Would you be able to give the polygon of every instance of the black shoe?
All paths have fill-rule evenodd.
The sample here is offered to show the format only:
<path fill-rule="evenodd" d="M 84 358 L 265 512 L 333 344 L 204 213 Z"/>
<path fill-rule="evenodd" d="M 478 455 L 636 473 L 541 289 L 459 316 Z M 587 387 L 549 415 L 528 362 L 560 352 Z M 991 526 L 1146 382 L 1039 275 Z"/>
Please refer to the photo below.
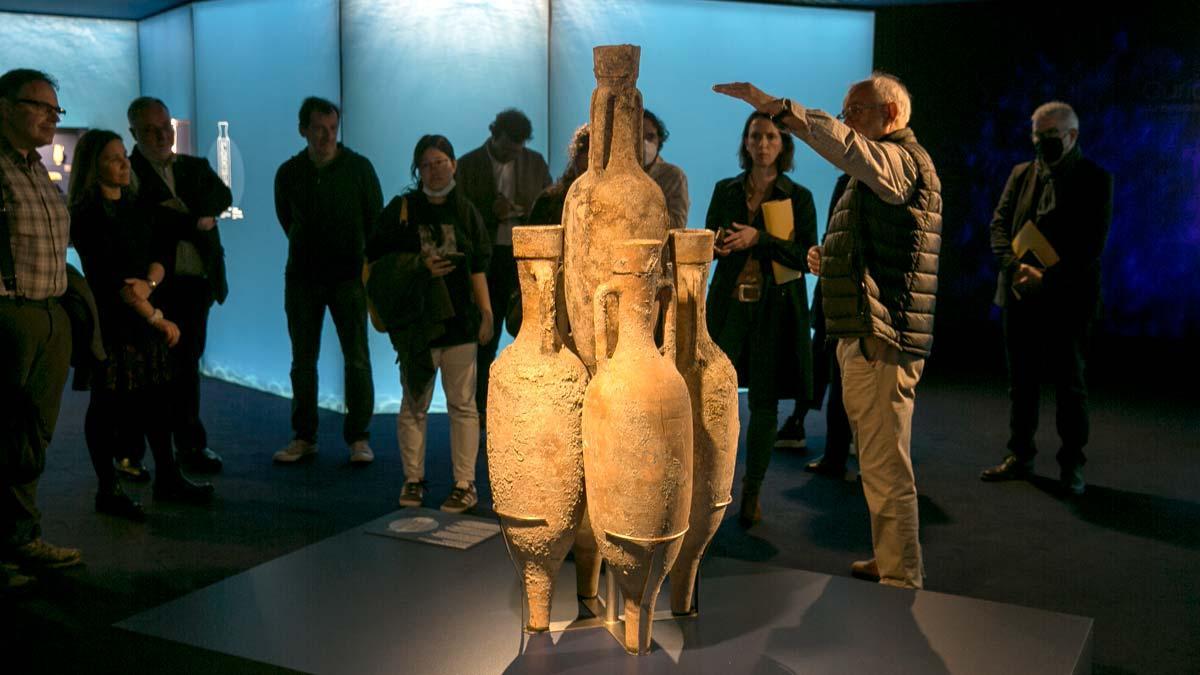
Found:
<path fill-rule="evenodd" d="M 208 447 L 198 449 L 180 451 L 177 455 L 177 461 L 183 466 L 192 471 L 202 473 L 216 473 L 221 471 L 223 463 L 221 457 Z"/>
<path fill-rule="evenodd" d="M 214 486 L 207 482 L 194 482 L 177 472 L 173 477 L 164 478 L 161 474 L 159 480 L 155 482 L 153 493 L 156 501 L 170 501 L 191 504 L 205 505 L 211 502 L 215 491 Z"/>
<path fill-rule="evenodd" d="M 805 431 L 803 425 L 803 415 L 792 415 L 787 419 L 782 427 L 778 430 L 774 446 L 775 449 L 804 449 L 807 447 Z"/>
<path fill-rule="evenodd" d="M 151 481 L 151 474 L 140 461 L 124 458 L 117 461 L 114 467 L 116 471 L 121 476 L 134 482 L 143 483 Z"/>
<path fill-rule="evenodd" d="M 23 597 L 31 592 L 36 586 L 37 579 L 30 575 L 22 573 L 17 566 L 4 565 L 0 572 L 0 597 L 11 599 Z"/>
<path fill-rule="evenodd" d="M 744 528 L 750 528 L 762 520 L 762 512 L 759 501 L 760 488 L 756 487 L 752 489 L 744 487 L 738 519 L 740 525 Z"/>
<path fill-rule="evenodd" d="M 1070 496 L 1082 496 L 1086 488 L 1086 484 L 1083 476 L 1082 465 L 1076 464 L 1074 465 L 1061 467 L 1060 472 L 1059 486 L 1065 495 Z"/>
<path fill-rule="evenodd" d="M 101 491 L 96 494 L 95 501 L 95 507 L 97 512 L 138 522 L 145 522 L 146 514 L 140 503 L 126 494 L 117 484 L 112 491 Z"/>
<path fill-rule="evenodd" d="M 1033 472 L 1033 459 L 1022 459 L 1010 454 L 999 465 L 983 470 L 980 475 L 980 479 L 986 482 L 996 482 L 1027 479 Z"/>
<path fill-rule="evenodd" d="M 827 463 L 823 457 L 808 463 L 803 468 L 807 472 L 830 478 L 852 482 L 858 478 L 857 472 L 851 471 L 844 465 L 838 466 L 831 462 Z"/>

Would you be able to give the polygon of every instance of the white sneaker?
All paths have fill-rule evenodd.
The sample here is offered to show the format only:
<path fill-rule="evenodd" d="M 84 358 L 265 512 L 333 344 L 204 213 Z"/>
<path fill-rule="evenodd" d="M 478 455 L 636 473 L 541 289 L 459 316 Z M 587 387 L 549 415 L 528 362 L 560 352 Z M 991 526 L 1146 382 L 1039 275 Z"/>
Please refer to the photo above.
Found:
<path fill-rule="evenodd" d="M 371 463 L 374 459 L 374 453 L 366 440 L 360 440 L 350 444 L 350 462 L 354 464 L 366 464 Z"/>
<path fill-rule="evenodd" d="M 317 455 L 317 444 L 300 439 L 293 439 L 286 447 L 274 453 L 273 460 L 278 463 L 293 463 L 306 458 Z"/>

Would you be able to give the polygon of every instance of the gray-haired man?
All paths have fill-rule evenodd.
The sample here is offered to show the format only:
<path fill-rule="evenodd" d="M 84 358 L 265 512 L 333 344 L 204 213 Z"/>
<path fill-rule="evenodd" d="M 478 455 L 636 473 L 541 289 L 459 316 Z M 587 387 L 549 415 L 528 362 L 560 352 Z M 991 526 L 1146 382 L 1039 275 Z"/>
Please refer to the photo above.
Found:
<path fill-rule="evenodd" d="M 838 339 L 837 354 L 843 377 L 843 398 L 858 447 L 861 474 L 871 519 L 874 559 L 853 563 L 852 572 L 887 585 L 922 588 L 924 573 L 918 534 L 917 496 L 910 452 L 911 426 L 915 389 L 931 346 L 942 219 L 940 183 L 931 159 L 908 126 L 912 100 L 903 85 L 891 75 L 878 73 L 850 87 L 838 117 L 769 95 L 748 83 L 718 84 L 714 90 L 746 101 L 784 123 L 801 140 L 851 178 L 831 217 L 824 246 L 809 250 L 810 270 L 821 277 L 827 336 Z"/>

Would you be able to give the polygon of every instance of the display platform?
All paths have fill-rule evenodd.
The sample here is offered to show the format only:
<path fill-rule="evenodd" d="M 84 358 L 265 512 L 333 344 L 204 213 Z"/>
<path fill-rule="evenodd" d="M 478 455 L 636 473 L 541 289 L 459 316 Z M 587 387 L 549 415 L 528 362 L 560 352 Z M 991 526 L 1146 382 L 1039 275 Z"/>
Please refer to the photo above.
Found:
<path fill-rule="evenodd" d="M 121 628 L 304 672 L 324 674 L 414 673 L 419 674 L 551 673 L 839 673 L 970 673 L 1079 674 L 1092 672 L 1092 619 L 924 591 L 902 591 L 852 579 L 720 558 L 706 560 L 702 569 L 701 616 L 655 622 L 653 653 L 632 657 L 603 629 L 569 631 L 529 636 L 522 632 L 520 586 L 501 537 L 493 537 L 469 549 L 461 550 L 369 534 L 410 513 L 398 511 L 227 579 L 117 624 Z M 568 560 L 559 575 L 552 621 L 571 621 L 581 609 L 574 595 L 574 568 Z M 665 610 L 669 593 L 665 586 L 659 604 Z"/>

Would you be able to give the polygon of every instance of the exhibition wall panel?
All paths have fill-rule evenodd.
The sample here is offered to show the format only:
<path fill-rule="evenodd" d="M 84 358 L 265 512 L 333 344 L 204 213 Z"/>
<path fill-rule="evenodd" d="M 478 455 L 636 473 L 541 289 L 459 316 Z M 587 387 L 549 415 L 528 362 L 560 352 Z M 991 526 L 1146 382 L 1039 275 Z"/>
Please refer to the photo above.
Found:
<path fill-rule="evenodd" d="M 865 78 L 872 70 L 874 13 L 868 12 L 701 0 L 613 0 L 603 4 L 603 12 L 591 0 L 553 0 L 550 64 L 551 155 L 555 172 L 565 167 L 565 147 L 575 127 L 586 121 L 595 81 L 592 70 L 592 46 L 628 43 L 642 46 L 639 85 L 645 106 L 664 120 L 671 137 L 661 150 L 664 159 L 681 167 L 688 176 L 691 201 L 688 226 L 702 228 L 715 181 L 739 173 L 737 154 L 742 127 L 750 110 L 746 104 L 712 93 L 711 86 L 718 82 L 750 81 L 771 94 L 789 97 L 806 106 L 837 113 L 849 83 Z M 826 209 L 838 171 L 805 147 L 797 147 L 792 178 L 814 192 L 820 231 L 824 231 Z"/>
<path fill-rule="evenodd" d="M 342 0 L 342 78 L 345 107 L 343 138 L 347 145 L 371 159 L 379 175 L 386 202 L 415 183 L 410 171 L 413 149 L 421 135 L 436 133 L 448 137 L 459 157 L 480 145 L 488 137 L 488 126 L 500 110 L 511 107 L 522 109 L 531 119 L 534 135 L 528 146 L 546 155 L 549 134 L 547 73 L 549 8 L 544 0 L 524 0 L 498 3 L 479 0 L 430 0 L 418 3 L 397 3 L 368 0 Z M 372 332 L 371 353 L 375 377 L 377 410 L 395 411 L 399 408 L 400 388 L 394 350 L 385 336 Z M 440 383 L 435 388 L 432 410 L 446 410 Z M 502 337 L 501 347 L 512 341 L 506 332 Z"/>
<path fill-rule="evenodd" d="M 312 94 L 339 101 L 338 1 L 334 0 L 221 0 L 193 4 L 196 81 L 195 155 L 206 156 L 216 168 L 218 122 L 228 122 L 231 142 L 234 204 L 245 217 L 220 221 L 230 287 L 229 301 L 212 311 L 204 367 L 209 374 L 286 396 L 292 392 L 289 377 L 291 356 L 283 300 L 287 240 L 276 218 L 273 196 L 274 174 L 280 164 L 305 146 L 297 130 L 297 111 L 303 98 Z M 341 354 L 331 322 L 325 321 L 320 368 L 322 404 L 340 409 L 343 391 Z"/>

